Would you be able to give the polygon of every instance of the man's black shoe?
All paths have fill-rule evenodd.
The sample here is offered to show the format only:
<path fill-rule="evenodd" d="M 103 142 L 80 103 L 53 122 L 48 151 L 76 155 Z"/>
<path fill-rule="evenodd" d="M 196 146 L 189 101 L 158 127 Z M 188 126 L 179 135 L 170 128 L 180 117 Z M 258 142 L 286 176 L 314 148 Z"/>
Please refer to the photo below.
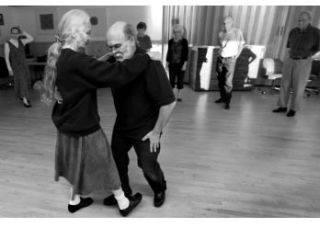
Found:
<path fill-rule="evenodd" d="M 221 103 L 225 102 L 225 100 L 221 98 L 219 98 L 219 99 L 214 102 L 217 103 Z"/>
<path fill-rule="evenodd" d="M 88 198 L 84 198 L 80 197 L 80 203 L 76 205 L 72 205 L 68 204 L 68 211 L 71 213 L 73 213 L 81 209 L 82 208 L 90 206 L 93 202 L 93 199 L 89 197 Z"/>
<path fill-rule="evenodd" d="M 113 206 L 117 205 L 117 201 L 114 196 L 114 194 L 111 195 L 107 197 L 103 200 L 103 204 L 107 206 Z M 130 200 L 131 197 L 132 199 L 132 195 L 130 194 L 124 193 L 126 197 Z"/>
<path fill-rule="evenodd" d="M 121 210 L 119 209 L 120 214 L 124 217 L 125 217 L 138 205 L 141 201 L 142 197 L 141 193 L 137 193 L 131 197 L 130 197 L 129 201 L 130 200 L 129 206 L 125 209 Z"/>
<path fill-rule="evenodd" d="M 225 104 L 225 109 L 230 109 L 230 104 L 228 103 Z"/>
<path fill-rule="evenodd" d="M 154 198 L 154 205 L 155 207 L 159 207 L 162 206 L 163 202 L 164 204 L 165 198 L 165 191 L 160 191 L 162 192 L 155 193 Z"/>
<path fill-rule="evenodd" d="M 107 197 L 103 200 L 103 204 L 107 206 L 112 206 L 117 205 L 117 201 L 114 196 L 113 194 Z"/>
<path fill-rule="evenodd" d="M 287 108 L 285 107 L 280 107 L 278 108 L 273 110 L 272 112 L 277 113 L 287 112 Z"/>
<path fill-rule="evenodd" d="M 291 117 L 295 116 L 296 111 L 292 110 L 289 110 L 288 114 L 287 112 L 287 117 Z"/>

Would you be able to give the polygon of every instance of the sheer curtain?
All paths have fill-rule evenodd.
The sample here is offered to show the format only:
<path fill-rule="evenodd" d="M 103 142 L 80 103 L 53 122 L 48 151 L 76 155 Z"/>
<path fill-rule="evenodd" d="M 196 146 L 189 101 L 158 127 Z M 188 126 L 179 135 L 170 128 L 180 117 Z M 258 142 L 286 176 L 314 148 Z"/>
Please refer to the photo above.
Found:
<path fill-rule="evenodd" d="M 224 16 L 230 15 L 234 18 L 235 26 L 242 30 L 247 44 L 256 45 L 264 45 L 266 49 L 265 57 L 279 58 L 283 59 L 286 51 L 286 42 L 290 30 L 297 25 L 297 19 L 301 10 L 310 10 L 313 14 L 313 25 L 320 27 L 320 6 L 164 6 L 163 14 L 163 42 L 165 45 L 171 37 L 171 22 L 172 18 L 179 18 L 179 22 L 186 28 L 187 34 L 185 35 L 191 45 L 218 45 L 218 34 L 222 25 Z M 164 49 L 164 54 L 166 54 Z"/>

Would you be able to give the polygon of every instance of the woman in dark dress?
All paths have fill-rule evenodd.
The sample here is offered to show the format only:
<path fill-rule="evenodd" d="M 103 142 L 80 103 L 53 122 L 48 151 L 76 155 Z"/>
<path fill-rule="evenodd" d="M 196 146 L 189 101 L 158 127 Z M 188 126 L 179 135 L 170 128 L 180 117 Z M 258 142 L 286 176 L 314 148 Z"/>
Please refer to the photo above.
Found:
<path fill-rule="evenodd" d="M 5 55 L 5 59 L 9 75 L 14 77 L 14 89 L 17 97 L 21 99 L 25 107 L 31 107 L 30 101 L 31 81 L 30 73 L 25 59 L 25 51 L 24 46 L 29 43 L 33 41 L 33 37 L 29 34 L 23 31 L 21 31 L 19 27 L 12 27 L 10 30 L 11 37 L 9 41 L 5 43 L 4 49 Z"/>

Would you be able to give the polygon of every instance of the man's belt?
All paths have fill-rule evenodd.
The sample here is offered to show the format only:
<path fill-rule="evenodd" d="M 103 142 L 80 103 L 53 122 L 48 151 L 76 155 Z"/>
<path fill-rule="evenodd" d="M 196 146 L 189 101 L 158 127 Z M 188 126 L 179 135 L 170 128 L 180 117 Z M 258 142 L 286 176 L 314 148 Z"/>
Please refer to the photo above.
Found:
<path fill-rule="evenodd" d="M 307 59 L 308 57 L 294 56 L 289 57 L 294 60 L 298 60 Z"/>
<path fill-rule="evenodd" d="M 223 59 L 232 59 L 237 57 L 235 56 L 225 57 L 219 56 Z"/>

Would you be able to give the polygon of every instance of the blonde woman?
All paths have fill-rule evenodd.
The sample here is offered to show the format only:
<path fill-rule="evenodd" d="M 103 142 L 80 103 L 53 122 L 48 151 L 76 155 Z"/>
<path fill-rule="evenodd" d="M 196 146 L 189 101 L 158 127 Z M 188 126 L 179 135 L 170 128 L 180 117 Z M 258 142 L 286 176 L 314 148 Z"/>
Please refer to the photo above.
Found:
<path fill-rule="evenodd" d="M 105 134 L 100 126 L 100 119 L 97 108 L 97 88 L 111 86 L 119 87 L 128 83 L 143 72 L 150 58 L 145 54 L 141 54 L 121 63 L 117 62 L 113 64 L 99 61 L 83 53 L 90 39 L 91 26 L 89 14 L 82 10 L 71 10 L 64 14 L 59 24 L 58 29 L 59 34 L 56 42 L 52 44 L 48 51 L 48 57 L 44 81 L 44 100 L 55 101 L 52 113 L 52 119 L 58 131 L 57 137 L 55 162 L 56 182 L 61 177 L 67 178 L 72 187 L 68 209 L 71 213 L 88 206 L 93 202 L 92 198 L 85 196 L 98 190 L 112 191 L 116 199 L 121 215 L 126 216 L 140 203 L 142 196 L 139 192 L 128 199 L 122 190 L 118 172 L 112 156 L 111 150 Z"/>
<path fill-rule="evenodd" d="M 166 59 L 167 63 L 167 67 L 169 70 L 169 75 L 170 83 L 173 89 L 175 88 L 175 85 L 177 85 L 177 94 L 176 92 L 177 101 L 182 101 L 181 95 L 181 91 L 183 88 L 184 80 L 184 76 L 187 64 L 188 56 L 188 42 L 183 36 L 184 30 L 183 26 L 179 24 L 174 24 L 172 30 L 173 38 L 169 40 L 168 45 L 168 50 Z"/>

